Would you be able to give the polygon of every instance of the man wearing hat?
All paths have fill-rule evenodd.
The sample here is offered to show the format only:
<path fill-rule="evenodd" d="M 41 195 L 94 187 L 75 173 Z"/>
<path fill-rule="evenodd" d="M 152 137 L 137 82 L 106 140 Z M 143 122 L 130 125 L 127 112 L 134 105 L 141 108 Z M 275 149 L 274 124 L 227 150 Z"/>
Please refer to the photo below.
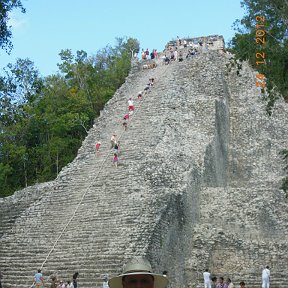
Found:
<path fill-rule="evenodd" d="M 165 288 L 168 283 L 168 279 L 162 275 L 158 274 L 152 273 L 152 269 L 151 265 L 148 260 L 143 257 L 135 257 L 127 263 L 124 267 L 123 272 L 121 275 L 111 278 L 108 283 L 110 288 Z"/>

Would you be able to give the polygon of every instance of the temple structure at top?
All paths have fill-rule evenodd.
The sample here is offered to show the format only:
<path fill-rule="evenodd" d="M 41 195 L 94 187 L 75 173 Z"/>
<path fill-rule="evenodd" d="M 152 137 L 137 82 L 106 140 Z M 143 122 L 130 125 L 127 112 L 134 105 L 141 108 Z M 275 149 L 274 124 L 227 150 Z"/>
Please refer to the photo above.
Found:
<path fill-rule="evenodd" d="M 212 35 L 208 36 L 204 36 L 191 38 L 179 38 L 178 36 L 176 40 L 169 41 L 166 46 L 165 49 L 170 49 L 171 47 L 175 47 L 179 46 L 179 48 L 184 48 L 188 47 L 195 48 L 202 47 L 203 49 L 216 50 L 224 50 L 225 46 L 225 43 L 224 39 L 222 35 Z"/>

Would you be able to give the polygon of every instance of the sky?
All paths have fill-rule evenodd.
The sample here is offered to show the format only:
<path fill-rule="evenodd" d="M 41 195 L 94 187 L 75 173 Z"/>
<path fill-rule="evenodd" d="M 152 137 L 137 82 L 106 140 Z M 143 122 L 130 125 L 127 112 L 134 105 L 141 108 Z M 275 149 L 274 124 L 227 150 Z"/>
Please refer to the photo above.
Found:
<path fill-rule="evenodd" d="M 20 0 L 26 10 L 25 14 L 15 9 L 10 15 L 10 24 L 12 28 L 12 41 L 14 48 L 9 56 L 4 50 L 0 50 L 0 67 L 1 71 L 8 63 L 15 63 L 17 58 L 25 59 L 29 57 L 42 76 L 54 75 L 58 70 L 57 63 L 61 63 L 59 54 L 62 49 L 71 49 L 74 55 L 78 49 L 88 52 L 88 56 L 96 55 L 97 51 L 109 45 L 115 46 L 117 37 L 129 37 L 136 38 L 140 43 L 140 47 L 145 49 L 162 51 L 167 43 L 178 36 L 181 38 L 214 35 L 223 35 L 226 43 L 230 41 L 235 33 L 232 27 L 235 20 L 243 18 L 244 12 L 240 5 L 240 0 L 149 0 L 138 1 L 132 0 L 27 0 Z"/>

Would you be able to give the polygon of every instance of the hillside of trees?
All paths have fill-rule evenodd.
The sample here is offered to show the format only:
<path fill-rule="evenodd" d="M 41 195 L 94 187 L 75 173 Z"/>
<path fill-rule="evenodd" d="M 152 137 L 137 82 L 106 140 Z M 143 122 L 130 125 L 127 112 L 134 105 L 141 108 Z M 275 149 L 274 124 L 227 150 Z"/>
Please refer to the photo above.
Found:
<path fill-rule="evenodd" d="M 134 39 L 125 39 L 119 38 L 115 47 L 107 47 L 97 52 L 95 56 L 88 57 L 86 51 L 78 51 L 74 56 L 69 49 L 60 51 L 61 63 L 58 64 L 59 74 L 41 78 L 33 63 L 28 59 L 18 59 L 16 63 L 7 65 L 0 77 L 0 169 L 0 195 L 4 196 L 12 194 L 16 190 L 38 182 L 42 182 L 54 179 L 62 167 L 73 160 L 82 142 L 105 103 L 109 100 L 124 81 L 129 72 L 131 65 L 131 48 L 139 47 L 138 41 Z"/>

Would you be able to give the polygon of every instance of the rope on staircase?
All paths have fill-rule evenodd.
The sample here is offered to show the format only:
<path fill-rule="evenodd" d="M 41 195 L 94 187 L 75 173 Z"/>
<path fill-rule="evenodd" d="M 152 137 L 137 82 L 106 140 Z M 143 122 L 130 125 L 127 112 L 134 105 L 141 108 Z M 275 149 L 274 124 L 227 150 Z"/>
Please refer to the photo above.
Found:
<path fill-rule="evenodd" d="M 43 269 L 44 266 L 51 254 L 54 250 L 58 242 L 59 241 L 69 225 L 74 218 L 79 208 L 82 203 L 84 198 L 86 195 L 90 190 L 92 185 L 94 184 L 95 180 L 98 176 L 102 170 L 103 166 L 110 155 L 110 150 L 109 150 L 101 163 L 97 173 L 90 183 L 86 190 L 83 194 L 74 211 L 72 215 L 69 219 L 65 226 L 64 226 L 56 240 L 55 240 L 53 245 L 42 264 L 40 269 Z M 141 108 L 146 98 L 146 97 L 143 97 L 138 106 L 133 113 L 129 119 L 129 124 L 132 121 L 136 114 Z M 161 78 L 165 73 L 168 68 L 168 65 L 161 74 L 160 72 L 160 77 L 158 74 L 158 79 Z M 125 131 L 126 130 L 122 130 L 122 132 L 118 138 L 118 140 L 120 140 Z M 145 95 L 146 96 L 151 92 L 146 92 Z M 130 93 L 130 88 L 129 91 Z"/>

